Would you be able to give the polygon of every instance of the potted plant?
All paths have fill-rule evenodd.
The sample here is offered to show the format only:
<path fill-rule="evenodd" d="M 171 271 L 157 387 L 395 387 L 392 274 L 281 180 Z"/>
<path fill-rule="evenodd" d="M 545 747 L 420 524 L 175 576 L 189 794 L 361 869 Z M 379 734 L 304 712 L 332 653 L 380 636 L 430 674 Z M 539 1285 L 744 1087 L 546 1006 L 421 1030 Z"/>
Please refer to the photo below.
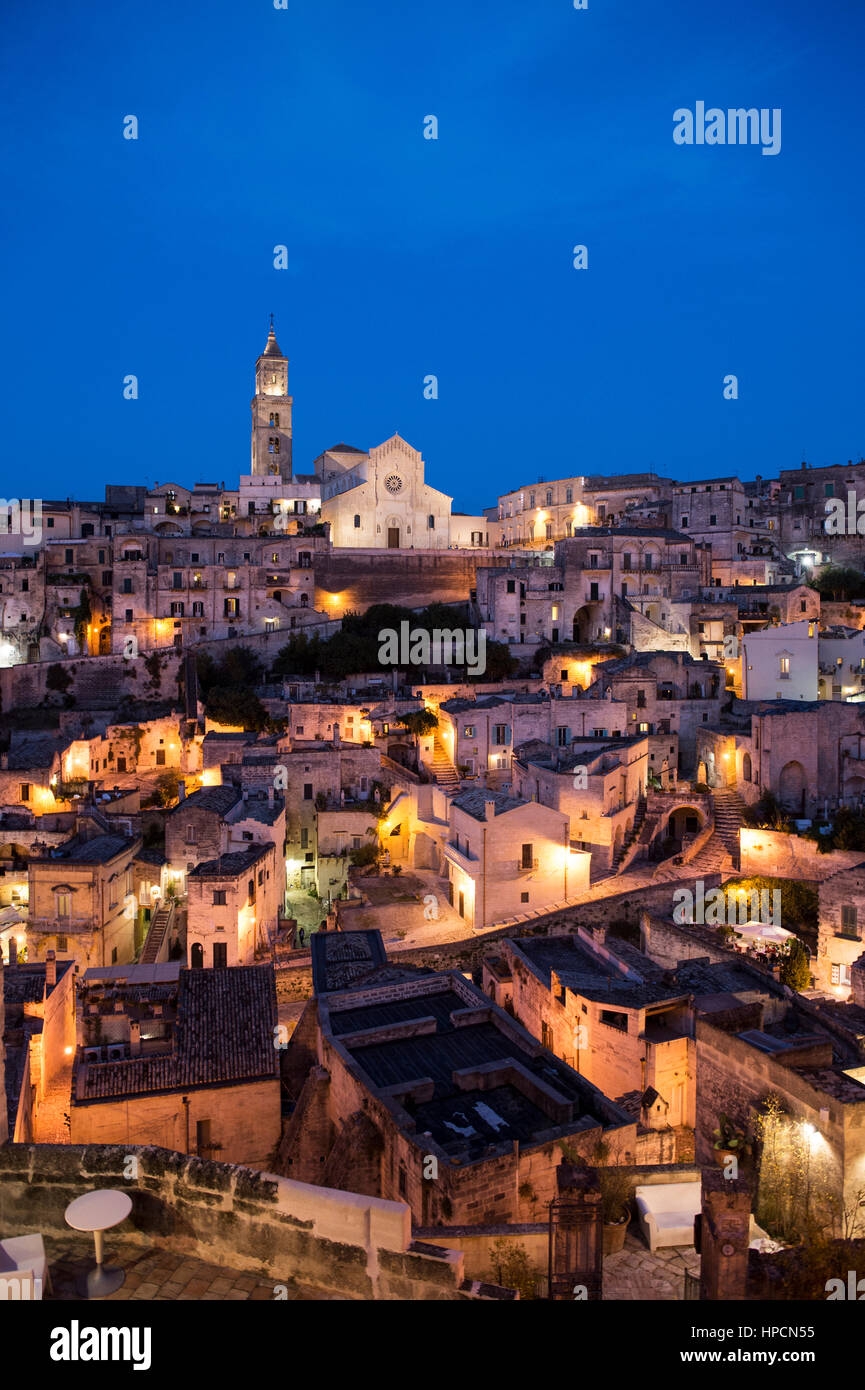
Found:
<path fill-rule="evenodd" d="M 719 1125 L 713 1132 L 713 1153 L 715 1161 L 719 1167 L 724 1167 L 728 1159 L 732 1157 L 739 1159 L 744 1157 L 747 1151 L 747 1140 L 745 1132 L 734 1123 L 725 1113 L 721 1112 L 719 1116 Z"/>
<path fill-rule="evenodd" d="M 596 1146 L 593 1156 L 602 1201 L 603 1237 L 603 1254 L 607 1255 L 619 1252 L 623 1249 L 631 1214 L 630 1205 L 633 1193 L 633 1180 L 629 1171 L 621 1165 L 610 1161 L 611 1155 L 609 1146 L 602 1142 Z"/>

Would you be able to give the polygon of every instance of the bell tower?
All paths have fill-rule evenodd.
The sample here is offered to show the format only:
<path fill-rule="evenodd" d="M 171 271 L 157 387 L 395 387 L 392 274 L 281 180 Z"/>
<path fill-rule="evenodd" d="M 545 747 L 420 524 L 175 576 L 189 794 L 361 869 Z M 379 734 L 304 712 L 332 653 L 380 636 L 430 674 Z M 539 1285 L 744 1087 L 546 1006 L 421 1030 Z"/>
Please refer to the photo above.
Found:
<path fill-rule="evenodd" d="M 271 314 L 271 323 L 265 348 L 256 363 L 256 388 L 252 403 L 251 472 L 253 476 L 277 476 L 287 481 L 292 478 L 292 398 L 288 393 L 288 360 L 282 353 L 276 339 Z"/>

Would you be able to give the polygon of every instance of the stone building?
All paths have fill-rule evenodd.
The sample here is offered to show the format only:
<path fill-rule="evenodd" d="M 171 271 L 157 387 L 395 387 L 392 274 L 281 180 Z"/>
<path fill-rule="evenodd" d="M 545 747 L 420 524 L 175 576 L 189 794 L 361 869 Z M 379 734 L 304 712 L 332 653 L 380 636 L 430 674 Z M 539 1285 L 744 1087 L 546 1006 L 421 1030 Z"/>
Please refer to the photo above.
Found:
<path fill-rule="evenodd" d="M 367 453 L 356 450 L 346 451 L 344 445 L 323 455 L 321 520 L 329 525 L 331 543 L 338 548 L 445 550 L 450 544 L 451 498 L 429 486 L 425 481 L 425 465 L 420 453 L 398 435 L 393 436 Z"/>
<path fill-rule="evenodd" d="M 504 566 L 478 567 L 476 610 L 490 640 L 529 646 L 570 641 L 593 644 L 613 640 L 625 640 L 624 626 L 618 615 L 617 599 L 657 600 L 661 626 L 667 619 L 665 603 L 698 598 L 702 587 L 710 583 L 711 550 L 682 533 L 662 526 L 600 526 L 575 530 L 570 538 L 554 543 L 552 564 L 532 561 Z"/>
<path fill-rule="evenodd" d="M 95 817 L 89 824 L 82 823 L 73 838 L 41 855 L 33 853 L 28 865 L 29 915 L 27 925 L 28 959 L 34 961 L 44 959 L 48 950 L 53 949 L 58 957 L 74 959 L 79 969 L 133 961 L 135 954 L 136 903 L 133 878 L 133 861 L 142 844 L 140 836 L 120 834 L 104 828 Z"/>
<path fill-rule="evenodd" d="M 851 972 L 853 966 L 865 950 L 865 866 L 845 868 L 819 883 L 818 951 L 811 963 L 817 989 L 822 989 L 841 999 L 850 999 L 853 980 Z"/>
<path fill-rule="evenodd" d="M 637 652 L 600 664 L 593 669 L 594 680 L 586 693 L 586 699 L 602 702 L 601 708 L 625 708 L 625 720 L 618 726 L 622 732 L 644 733 L 663 742 L 667 735 L 676 736 L 678 743 L 678 770 L 685 774 L 693 771 L 696 763 L 697 730 L 717 727 L 725 685 L 722 666 L 705 660 L 695 660 L 686 652 Z M 659 763 L 653 770 L 660 774 Z M 658 752 L 663 760 L 663 747 Z"/>
<path fill-rule="evenodd" d="M 436 973 L 389 966 L 374 947 L 378 932 L 353 932 L 313 936 L 316 997 L 310 1001 L 285 1053 L 282 1078 L 297 1101 L 280 1146 L 277 1171 L 300 1180 L 406 1202 L 417 1225 L 476 1225 L 545 1219 L 564 1142 L 588 1156 L 601 1138 L 613 1143 L 623 1162 L 637 1150 L 635 1125 L 628 1115 L 552 1054 L 459 972 Z"/>
<path fill-rule="evenodd" d="M 728 477 L 674 484 L 672 491 L 672 526 L 711 546 L 713 584 L 724 585 L 746 577 L 752 582 L 767 583 L 772 581 L 780 558 L 776 513 L 760 497 L 748 496 L 741 481 L 732 475 Z"/>
<path fill-rule="evenodd" d="M 187 957 L 191 967 L 219 967 L 253 964 L 257 950 L 266 948 L 275 941 L 279 915 L 284 903 L 276 862 L 278 849 L 271 843 L 260 843 L 227 852 L 213 859 L 201 861 L 187 874 Z"/>
<path fill-rule="evenodd" d="M 621 738 L 573 739 L 565 750 L 532 743 L 515 751 L 512 784 L 514 795 L 560 811 L 568 818 L 571 849 L 590 853 L 592 873 L 616 867 L 645 798 L 649 765 L 649 741 L 647 736 L 638 734 Z"/>
<path fill-rule="evenodd" d="M 703 727 L 697 734 L 697 780 L 711 785 L 733 787 L 749 805 L 771 791 L 786 812 L 799 816 L 811 816 L 839 806 L 860 807 L 865 797 L 865 773 L 863 769 L 862 736 L 865 731 L 865 712 L 860 704 L 834 701 L 805 702 L 776 700 L 759 702 L 734 701 L 732 708 L 719 719 L 719 728 Z"/>
<path fill-rule="evenodd" d="M 742 671 L 742 695 L 745 700 L 790 700 L 813 701 L 818 697 L 818 655 L 817 624 L 813 621 L 804 621 L 791 624 L 772 626 L 760 631 L 751 631 L 743 640 Z"/>
<path fill-rule="evenodd" d="M 442 848 L 446 865 L 449 901 L 468 925 L 478 928 L 538 911 L 579 896 L 589 885 L 590 855 L 570 847 L 568 817 L 557 809 L 487 789 L 463 791 L 450 802 L 450 833 Z"/>
<path fill-rule="evenodd" d="M 274 971 L 270 965 L 218 970 L 186 970 L 177 962 L 153 966 L 132 966 L 87 970 L 80 981 L 77 1000 L 77 1041 L 72 1088 L 70 1143 L 75 1144 L 148 1144 L 223 1162 L 265 1167 L 278 1142 L 281 1126 L 278 1051 L 274 1046 L 277 1017 Z"/>

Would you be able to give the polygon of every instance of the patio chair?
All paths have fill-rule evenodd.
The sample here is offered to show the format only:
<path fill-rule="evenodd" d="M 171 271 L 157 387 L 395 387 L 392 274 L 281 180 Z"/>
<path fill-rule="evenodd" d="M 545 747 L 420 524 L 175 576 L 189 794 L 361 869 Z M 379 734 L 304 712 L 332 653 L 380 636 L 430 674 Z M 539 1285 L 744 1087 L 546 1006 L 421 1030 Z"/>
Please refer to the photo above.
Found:
<path fill-rule="evenodd" d="M 42 1236 L 38 1233 L 0 1239 L 0 1281 L 5 1280 L 6 1296 L 14 1300 L 16 1288 L 18 1299 L 41 1299 L 43 1290 L 50 1287 L 48 1265 Z"/>

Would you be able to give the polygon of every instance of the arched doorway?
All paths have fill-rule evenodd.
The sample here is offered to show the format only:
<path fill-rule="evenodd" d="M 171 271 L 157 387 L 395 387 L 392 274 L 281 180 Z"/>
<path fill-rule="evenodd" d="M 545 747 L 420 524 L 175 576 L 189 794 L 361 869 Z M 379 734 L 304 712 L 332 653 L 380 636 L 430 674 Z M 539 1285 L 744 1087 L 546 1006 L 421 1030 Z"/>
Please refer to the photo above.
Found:
<path fill-rule="evenodd" d="M 781 805 L 785 810 L 804 815 L 805 804 L 806 774 L 800 762 L 794 760 L 786 764 L 781 772 L 778 785 L 778 798 Z"/>
<path fill-rule="evenodd" d="M 752 777 L 752 763 L 750 754 L 746 752 L 743 757 L 742 766 L 742 775 L 743 781 L 751 783 Z"/>
<path fill-rule="evenodd" d="M 203 948 L 200 943 L 196 942 L 192 944 L 190 955 L 190 963 L 192 968 L 203 968 L 204 964 L 204 957 Z"/>
<path fill-rule="evenodd" d="M 592 614 L 590 609 L 585 606 L 575 612 L 573 623 L 573 640 L 582 644 L 587 644 L 591 642 L 592 632 Z"/>
<path fill-rule="evenodd" d="M 615 831 L 612 845 L 611 866 L 615 865 L 622 849 L 623 839 L 624 838 L 622 826 L 619 824 Z"/>

